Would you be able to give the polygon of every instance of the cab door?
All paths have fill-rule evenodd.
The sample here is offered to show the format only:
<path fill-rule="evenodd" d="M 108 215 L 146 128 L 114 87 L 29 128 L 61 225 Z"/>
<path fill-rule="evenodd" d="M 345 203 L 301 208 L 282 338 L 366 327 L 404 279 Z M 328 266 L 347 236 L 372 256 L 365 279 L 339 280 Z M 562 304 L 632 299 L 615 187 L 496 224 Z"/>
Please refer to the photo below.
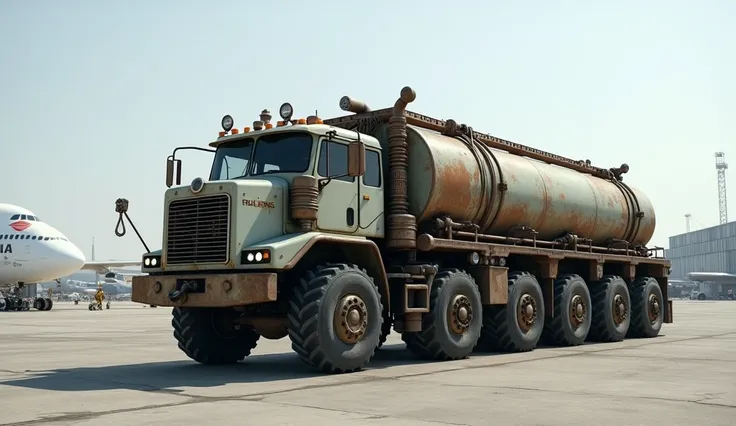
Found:
<path fill-rule="evenodd" d="M 384 224 L 385 218 L 383 214 L 384 206 L 384 183 L 382 177 L 382 165 L 380 152 L 371 148 L 367 148 L 365 159 L 366 164 L 365 173 L 360 180 L 360 195 L 359 204 L 360 228 L 359 235 L 378 238 L 385 236 L 385 228 Z"/>
<path fill-rule="evenodd" d="M 317 175 L 321 189 L 318 198 L 319 210 L 317 222 L 317 226 L 319 230 L 346 233 L 353 233 L 357 231 L 359 223 L 358 200 L 358 178 L 347 176 L 337 177 L 348 173 L 348 142 L 335 139 L 331 140 L 324 138 L 320 142 Z M 328 180 L 328 176 L 336 176 Z"/>

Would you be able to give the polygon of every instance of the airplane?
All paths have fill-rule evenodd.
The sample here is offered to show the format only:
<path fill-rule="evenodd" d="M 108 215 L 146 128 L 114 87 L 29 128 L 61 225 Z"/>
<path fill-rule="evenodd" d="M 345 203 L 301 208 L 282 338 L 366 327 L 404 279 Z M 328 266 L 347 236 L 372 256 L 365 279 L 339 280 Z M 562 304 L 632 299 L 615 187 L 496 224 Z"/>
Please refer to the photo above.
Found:
<path fill-rule="evenodd" d="M 0 298 L 0 311 L 19 306 L 21 289 L 28 288 L 40 282 L 56 280 L 60 277 L 67 276 L 83 269 L 89 269 L 108 272 L 111 268 L 141 265 L 141 261 L 87 261 L 82 251 L 61 232 L 41 219 L 31 211 L 16 205 L 0 203 L 0 285 L 18 285 L 15 297 L 7 295 Z M 50 310 L 53 304 L 50 298 L 36 297 L 32 306 L 39 310 Z M 23 305 L 24 310 L 30 307 Z"/>

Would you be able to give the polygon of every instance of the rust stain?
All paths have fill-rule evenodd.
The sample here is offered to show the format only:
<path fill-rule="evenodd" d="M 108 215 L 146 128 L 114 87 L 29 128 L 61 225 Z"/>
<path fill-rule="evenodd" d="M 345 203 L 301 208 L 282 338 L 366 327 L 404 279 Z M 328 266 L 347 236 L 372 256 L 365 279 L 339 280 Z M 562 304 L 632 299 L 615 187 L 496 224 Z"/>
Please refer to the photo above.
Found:
<path fill-rule="evenodd" d="M 566 199 L 566 195 L 564 193 L 560 193 L 559 195 L 559 199 L 564 201 Z"/>
<path fill-rule="evenodd" d="M 457 161 L 450 164 L 437 164 L 437 182 L 435 188 L 436 192 L 426 210 L 436 212 L 458 213 L 462 212 L 460 220 L 466 220 L 474 214 L 475 205 L 471 192 L 471 182 L 479 180 L 479 170 L 471 175 L 462 162 Z"/>

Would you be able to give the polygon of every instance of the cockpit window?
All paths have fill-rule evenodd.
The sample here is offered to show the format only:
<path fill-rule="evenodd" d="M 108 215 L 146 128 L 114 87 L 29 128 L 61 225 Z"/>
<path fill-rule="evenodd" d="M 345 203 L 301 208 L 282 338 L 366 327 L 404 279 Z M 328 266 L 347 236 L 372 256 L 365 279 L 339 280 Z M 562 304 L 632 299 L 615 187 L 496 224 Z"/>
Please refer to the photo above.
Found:
<path fill-rule="evenodd" d="M 17 215 L 13 215 L 10 219 L 11 220 L 19 220 L 20 216 L 19 214 L 15 214 Z"/>

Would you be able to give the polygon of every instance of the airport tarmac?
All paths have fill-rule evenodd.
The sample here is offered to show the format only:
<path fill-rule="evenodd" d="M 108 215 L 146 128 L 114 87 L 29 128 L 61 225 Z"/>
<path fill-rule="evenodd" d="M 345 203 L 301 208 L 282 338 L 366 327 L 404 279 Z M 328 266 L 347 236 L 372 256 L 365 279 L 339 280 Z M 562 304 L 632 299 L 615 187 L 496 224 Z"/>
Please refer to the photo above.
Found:
<path fill-rule="evenodd" d="M 111 310 L 89 312 L 83 303 L 58 302 L 50 312 L 0 312 L 0 425 L 218 425 L 222 424 L 263 425 L 434 425 L 621 425 L 658 424 L 699 426 L 736 424 L 736 302 L 674 301 L 674 324 L 666 324 L 660 337 L 653 339 L 634 339 L 612 344 L 590 344 L 574 348 L 541 348 L 525 354 L 477 354 L 465 360 L 450 362 L 421 362 L 414 360 L 394 333 L 366 371 L 342 375 L 318 375 L 300 362 L 290 350 L 290 340 L 261 340 L 253 355 L 237 366 L 203 367 L 185 357 L 177 348 L 170 328 L 170 308 L 150 308 L 128 302 L 114 302 Z"/>

